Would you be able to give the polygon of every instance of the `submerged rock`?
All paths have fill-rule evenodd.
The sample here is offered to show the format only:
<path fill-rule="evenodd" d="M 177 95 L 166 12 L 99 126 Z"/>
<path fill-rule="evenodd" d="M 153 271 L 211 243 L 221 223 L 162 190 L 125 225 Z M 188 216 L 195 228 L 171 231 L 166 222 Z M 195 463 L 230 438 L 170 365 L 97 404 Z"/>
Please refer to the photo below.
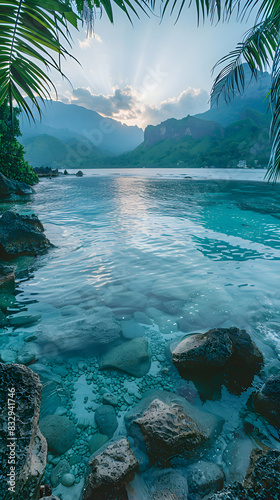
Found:
<path fill-rule="evenodd" d="M 104 306 L 94 308 L 91 314 L 86 319 L 66 318 L 64 323 L 60 324 L 57 328 L 50 327 L 43 325 L 40 337 L 39 342 L 43 347 L 48 343 L 52 343 L 57 351 L 61 352 L 63 355 L 71 353 L 77 356 L 77 352 L 86 354 L 87 355 L 91 352 L 96 353 L 96 348 L 115 342 L 121 338 L 121 329 L 119 324 L 115 319 L 111 310 Z"/>
<path fill-rule="evenodd" d="M 97 408 L 95 415 L 95 420 L 100 433 L 111 438 L 118 427 L 118 423 L 115 410 L 112 406 L 108 405 L 102 405 Z"/>
<path fill-rule="evenodd" d="M 142 336 L 129 341 L 125 342 L 111 349 L 101 357 L 100 364 L 100 369 L 111 368 L 115 368 L 135 376 L 140 377 L 144 376 L 149 371 L 151 364 L 150 356 L 149 355 L 148 340 Z"/>
<path fill-rule="evenodd" d="M 51 483 L 53 487 L 54 488 L 55 488 L 59 485 L 64 474 L 68 473 L 70 471 L 70 467 L 69 463 L 65 460 L 61 460 L 52 470 L 51 475 Z"/>
<path fill-rule="evenodd" d="M 143 309 L 146 305 L 147 301 L 147 297 L 139 292 L 131 291 L 125 291 L 112 293 L 111 291 L 105 293 L 103 297 L 104 303 L 111 308 L 118 311 L 129 312 L 135 312 L 140 310 L 138 309 Z"/>
<path fill-rule="evenodd" d="M 175 394 L 164 391 L 156 390 L 152 390 L 147 392 L 145 397 L 125 416 L 125 420 L 128 432 L 135 440 L 136 445 L 143 449 L 143 441 L 150 458 L 153 462 L 160 462 L 164 464 L 179 455 L 189 457 L 200 456 L 204 449 L 209 446 L 220 432 L 224 421 L 220 418 L 211 413 L 202 411 L 194 407 L 183 398 Z"/>
<path fill-rule="evenodd" d="M 204 496 L 210 493 L 213 493 L 222 489 L 225 481 L 225 476 L 221 468 L 217 465 L 211 462 L 203 461 L 199 461 L 199 462 L 188 467 L 187 472 L 187 477 L 190 493 L 189 500 L 194 500 L 199 499 Z"/>
<path fill-rule="evenodd" d="M 109 445 L 99 454 L 97 454 L 90 459 L 87 474 L 83 491 L 81 496 L 81 500 L 115 500 L 116 498 L 124 500 L 127 499 L 125 485 L 129 482 L 133 480 L 135 472 L 138 470 L 138 462 L 130 447 L 128 440 L 124 438 L 114 443 Z"/>
<path fill-rule="evenodd" d="M 45 497 L 47 496 L 45 496 L 40 499 L 42 500 L 60 500 L 59 498 L 53 495 L 49 496 Z"/>
<path fill-rule="evenodd" d="M 91 454 L 91 455 L 101 448 L 109 439 L 108 436 L 98 433 L 94 433 L 96 434 L 93 434 L 89 441 L 89 450 Z"/>
<path fill-rule="evenodd" d="M 138 322 L 133 319 L 129 319 L 131 320 L 125 320 L 120 322 L 121 327 L 123 336 L 127 339 L 133 339 L 139 337 L 143 337 L 145 334 L 145 330 Z M 144 312 L 143 314 L 142 312 L 143 316 L 145 316 Z"/>
<path fill-rule="evenodd" d="M 209 378 L 219 372 L 224 374 L 223 381 L 230 391 L 234 392 L 240 388 L 245 388 L 249 387 L 255 374 L 260 371 L 263 361 L 263 356 L 247 332 L 234 327 L 229 328 L 222 328 L 210 330 L 204 334 L 193 334 L 182 339 L 171 346 L 172 359 L 173 363 L 177 368 L 181 376 L 188 378 L 197 377 L 209 381 Z"/>
<path fill-rule="evenodd" d="M 42 433 L 45 437 L 48 445 L 48 449 L 57 455 L 63 455 L 66 451 L 72 447 L 76 438 L 76 428 L 74 423 L 67 418 L 63 416 L 57 415 L 48 415 L 40 420 L 40 428 Z"/>
<path fill-rule="evenodd" d="M 188 491 L 188 485 L 187 478 L 178 471 L 170 469 L 161 470 L 157 469 L 153 471 L 152 476 L 148 481 L 149 491 L 149 495 L 147 500 L 189 500 Z"/>
<path fill-rule="evenodd" d="M 10 268 L 6 268 L 6 266 L 1 266 L 0 269 L 0 291 L 4 290 L 10 292 L 8 293 L 14 294 L 15 288 L 15 276 L 14 271 Z"/>
<path fill-rule="evenodd" d="M 0 444 L 0 458 L 1 462 L 0 479 L 0 497 L 4 500 L 20 499 L 37 500 L 39 494 L 40 484 L 45 471 L 47 455 L 47 444 L 38 427 L 41 391 L 42 387 L 38 377 L 29 369 L 20 365 L 6 365 L 0 364 L 0 433 L 1 437 Z M 14 467 L 15 477 L 15 487 L 14 492 L 8 491 L 9 485 L 7 481 L 8 473 L 12 472 L 11 467 Z M 8 420 L 8 411 L 15 413 L 15 429 L 13 429 L 13 420 Z M 15 451 L 15 464 L 9 463 Z M 15 449 L 13 452 L 13 444 L 15 444 Z M 14 436 L 16 441 L 11 440 Z"/>
<path fill-rule="evenodd" d="M 44 233 L 44 228 L 40 221 L 34 214 L 30 216 L 22 215 L 7 210 L 0 219 L 0 258 L 7 260 L 15 258 L 21 255 L 34 255 L 45 252 L 51 245 Z"/>
<path fill-rule="evenodd" d="M 260 391 L 253 395 L 252 400 L 255 411 L 266 418 L 270 424 L 280 429 L 280 375 L 276 376 L 272 376 L 267 380 L 263 386 Z"/>
<path fill-rule="evenodd" d="M 41 314 L 33 315 L 14 314 L 16 315 L 10 316 L 8 318 L 9 322 L 11 326 L 15 327 L 24 326 L 30 325 L 40 320 L 41 318 Z"/>

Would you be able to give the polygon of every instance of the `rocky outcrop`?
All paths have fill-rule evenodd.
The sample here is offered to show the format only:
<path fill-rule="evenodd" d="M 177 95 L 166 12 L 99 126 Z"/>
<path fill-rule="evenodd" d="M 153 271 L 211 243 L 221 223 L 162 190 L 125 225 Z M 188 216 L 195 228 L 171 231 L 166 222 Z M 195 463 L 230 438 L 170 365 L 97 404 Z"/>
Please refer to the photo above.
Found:
<path fill-rule="evenodd" d="M 116 442 L 107 446 L 102 452 L 91 457 L 88 468 L 83 491 L 81 496 L 81 500 L 114 500 L 117 498 L 123 500 L 127 499 L 125 485 L 129 482 L 133 480 L 135 472 L 138 470 L 138 462 L 130 447 L 128 440 L 124 438 Z"/>
<path fill-rule="evenodd" d="M 29 195 L 35 193 L 34 189 L 32 187 L 25 183 L 14 180 L 9 179 L 6 177 L 0 172 L 0 198 L 4 198 L 9 196 L 13 194 L 22 195 Z"/>
<path fill-rule="evenodd" d="M 146 127 L 144 134 L 144 148 L 150 147 L 164 140 L 170 139 L 169 140 L 177 142 L 187 136 L 191 136 L 195 139 L 200 139 L 205 136 L 212 137 L 221 138 L 223 132 L 222 127 L 215 122 L 206 121 L 189 115 L 181 120 L 177 120 L 173 118 L 167 120 L 158 125 L 154 126 L 150 125 Z"/>
<path fill-rule="evenodd" d="M 125 372 L 135 376 L 136 377 L 142 377 L 150 370 L 151 363 L 148 346 L 148 341 L 145 337 L 140 337 L 123 343 L 118 346 L 111 349 L 103 355 L 100 361 L 100 369 L 110 368 L 114 368 Z"/>
<path fill-rule="evenodd" d="M 34 255 L 45 252 L 51 245 L 44 233 L 44 228 L 42 224 L 34 214 L 30 216 L 22 215 L 7 210 L 0 219 L 0 258 L 6 260 L 10 260 L 21 255 Z"/>
<path fill-rule="evenodd" d="M 83 173 L 80 169 L 76 174 L 77 177 L 83 177 L 84 174 Z"/>
<path fill-rule="evenodd" d="M 0 497 L 4 500 L 21 500 L 25 498 L 29 500 L 38 500 L 40 485 L 46 467 L 47 449 L 47 444 L 38 427 L 41 392 L 42 387 L 38 376 L 25 366 L 17 365 L 6 365 L 0 364 L 0 458 L 1 466 Z M 6 479 L 10 477 L 10 484 Z M 14 491 L 8 490 L 14 487 Z"/>
<path fill-rule="evenodd" d="M 42 433 L 45 437 L 48 445 L 48 449 L 57 455 L 61 455 L 65 453 L 73 444 L 76 438 L 76 428 L 73 422 L 67 418 L 63 416 L 55 415 L 48 415 L 40 420 L 40 428 Z"/>
<path fill-rule="evenodd" d="M 165 464 L 179 455 L 190 457 L 200 456 L 205 448 L 209 446 L 220 432 L 223 425 L 223 419 L 208 412 L 201 411 L 193 406 L 183 398 L 175 394 L 164 391 L 156 390 L 152 390 L 147 392 L 141 402 L 137 405 L 125 416 L 125 420 L 128 432 L 134 439 L 137 446 L 147 451 L 151 461 Z"/>
<path fill-rule="evenodd" d="M 266 418 L 270 424 L 280 429 L 280 375 L 276 376 L 272 376 L 266 381 L 261 390 L 252 396 L 252 400 L 255 411 Z"/>
<path fill-rule="evenodd" d="M 219 372 L 224 374 L 223 381 L 229 389 L 233 392 L 238 388 L 247 388 L 252 382 L 254 375 L 260 371 L 263 362 L 263 358 L 262 354 L 246 331 L 233 327 L 231 328 L 222 328 L 210 330 L 204 334 L 195 334 L 185 337 L 175 344 L 171 344 L 172 361 L 177 368 L 181 376 L 188 378 L 198 377 L 207 381 L 209 377 Z"/>
<path fill-rule="evenodd" d="M 55 177 L 59 176 L 59 172 L 58 169 L 55 169 L 55 170 L 50 167 L 36 167 L 35 166 L 34 171 L 38 176 L 39 177 Z"/>

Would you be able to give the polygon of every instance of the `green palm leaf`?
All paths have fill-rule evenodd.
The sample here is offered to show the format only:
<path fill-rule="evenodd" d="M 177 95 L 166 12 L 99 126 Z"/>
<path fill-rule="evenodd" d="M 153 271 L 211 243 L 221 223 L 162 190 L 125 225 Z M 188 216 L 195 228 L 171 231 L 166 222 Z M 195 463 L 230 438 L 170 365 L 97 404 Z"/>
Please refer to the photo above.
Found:
<path fill-rule="evenodd" d="M 252 77 L 257 77 L 257 70 L 264 71 L 270 64 L 278 44 L 280 21 L 280 16 L 278 12 L 277 16 L 270 18 L 255 26 L 245 34 L 243 42 L 239 43 L 236 48 L 217 62 L 212 71 L 218 66 L 222 64 L 227 63 L 219 73 L 215 79 L 211 92 L 211 99 L 212 103 L 217 103 L 222 95 L 227 102 L 238 92 L 243 92 L 245 83 L 244 63 L 247 63 L 249 69 Z"/>
<path fill-rule="evenodd" d="M 7 98 L 11 104 L 14 100 L 20 108 L 24 110 L 30 120 L 34 118 L 31 108 L 25 101 L 26 95 L 40 112 L 39 102 L 51 97 L 51 91 L 55 89 L 47 71 L 53 69 L 62 74 L 59 57 L 70 54 L 61 42 L 61 39 L 69 40 L 67 33 L 67 22 L 76 26 L 78 17 L 66 3 L 60 0 L 5 0 L 0 0 L 0 106 Z"/>

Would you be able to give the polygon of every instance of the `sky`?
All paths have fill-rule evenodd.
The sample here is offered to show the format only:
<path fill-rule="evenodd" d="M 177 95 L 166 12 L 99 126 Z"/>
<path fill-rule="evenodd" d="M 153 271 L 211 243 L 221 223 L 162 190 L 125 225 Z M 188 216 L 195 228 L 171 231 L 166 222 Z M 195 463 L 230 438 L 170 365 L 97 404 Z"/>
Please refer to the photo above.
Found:
<path fill-rule="evenodd" d="M 188 115 L 206 111 L 209 107 L 209 94 L 212 82 L 211 69 L 220 58 L 235 47 L 242 38 L 249 25 L 238 23 L 233 19 L 230 23 L 213 26 L 208 22 L 203 26 L 197 27 L 197 19 L 195 10 L 186 8 L 175 25 L 176 15 L 171 16 L 167 14 L 161 23 L 159 18 L 152 14 L 149 18 L 142 13 L 139 20 L 133 15 L 133 27 L 123 13 L 115 7 L 114 14 L 114 25 L 110 23 L 105 14 L 95 20 L 94 37 L 87 38 L 85 27 L 78 32 L 72 32 L 73 40 L 72 54 L 80 61 L 80 66 L 73 60 L 69 59 L 63 63 L 63 70 L 71 82 L 71 86 L 66 80 L 62 81 L 59 76 L 55 76 L 59 99 L 64 102 L 81 105 L 129 125 L 137 125 L 144 128 L 149 124 L 157 124 L 171 117 L 179 119 Z"/>

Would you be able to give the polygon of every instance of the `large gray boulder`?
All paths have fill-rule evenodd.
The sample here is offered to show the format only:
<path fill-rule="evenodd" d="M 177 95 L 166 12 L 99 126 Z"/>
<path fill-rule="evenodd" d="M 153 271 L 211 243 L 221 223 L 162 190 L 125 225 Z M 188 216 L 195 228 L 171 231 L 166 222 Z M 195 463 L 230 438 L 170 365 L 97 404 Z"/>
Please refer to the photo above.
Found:
<path fill-rule="evenodd" d="M 156 390 L 152 390 L 147 392 L 143 399 L 125 416 L 125 421 L 128 433 L 133 437 L 137 446 L 141 449 L 146 449 L 151 461 L 165 464 L 171 461 L 172 459 L 182 455 L 188 458 L 200 457 L 221 431 L 224 421 L 219 417 L 211 413 L 200 410 L 196 408 L 183 398 L 175 394 L 164 391 Z M 145 445 L 143 448 L 143 441 Z"/>
<path fill-rule="evenodd" d="M 223 381 L 230 390 L 234 391 L 240 388 L 247 388 L 252 382 L 254 375 L 260 371 L 263 361 L 263 356 L 259 349 L 245 330 L 240 330 L 234 326 L 230 328 L 219 328 L 210 330 L 203 334 L 193 334 L 171 344 L 172 363 L 176 366 L 181 376 L 188 378 L 196 377 L 207 380 L 212 376 L 218 373 L 223 373 L 224 376 Z"/>
<path fill-rule="evenodd" d="M 5 175 L 0 172 L 0 198 L 4 198 L 10 196 L 11 194 L 24 195 L 29 195 L 35 193 L 34 189 L 32 187 L 25 183 L 14 180 L 8 179 Z"/>
<path fill-rule="evenodd" d="M 136 377 L 142 377 L 149 371 L 151 364 L 149 353 L 149 349 L 148 340 L 143 337 L 139 337 L 121 344 L 109 350 L 101 357 L 100 364 L 100 369 L 113 368 L 120 370 L 135 376 Z"/>
<path fill-rule="evenodd" d="M 0 460 L 1 464 L 0 475 L 0 499 L 5 500 L 21 500 L 25 498 L 29 500 L 38 500 L 40 485 L 45 470 L 47 455 L 47 443 L 40 431 L 38 426 L 41 392 L 42 387 L 38 376 L 25 366 L 13 364 L 0 365 Z M 11 480 L 10 485 L 7 481 L 8 476 Z M 10 486 L 15 491 L 8 491 Z"/>
<path fill-rule="evenodd" d="M 30 216 L 20 214 L 10 211 L 4 212 L 4 213 L 0 219 L 0 258 L 6 260 L 10 260 L 21 255 L 33 255 L 40 254 L 46 251 L 51 245 L 44 233 L 44 228 L 42 224 L 34 214 Z"/>
<path fill-rule="evenodd" d="M 260 391 L 253 395 L 252 400 L 255 411 L 257 412 L 266 418 L 270 424 L 280 429 L 280 375 L 272 376 L 267 380 L 263 386 Z"/>
<path fill-rule="evenodd" d="M 47 441 L 49 451 L 50 451 L 57 455 L 63 455 L 66 451 L 72 447 L 76 438 L 76 428 L 73 422 L 66 417 L 57 415 L 48 415 L 40 420 L 40 428 L 42 433 L 45 437 Z"/>
<path fill-rule="evenodd" d="M 135 473 L 138 469 L 139 464 L 134 454 L 131 449 L 127 439 L 123 438 L 116 442 L 108 445 L 98 454 L 96 454 L 90 459 L 84 486 L 81 496 L 81 500 L 104 500 L 127 499 L 127 495 L 125 489 L 125 485 L 129 482 L 133 480 Z"/>

